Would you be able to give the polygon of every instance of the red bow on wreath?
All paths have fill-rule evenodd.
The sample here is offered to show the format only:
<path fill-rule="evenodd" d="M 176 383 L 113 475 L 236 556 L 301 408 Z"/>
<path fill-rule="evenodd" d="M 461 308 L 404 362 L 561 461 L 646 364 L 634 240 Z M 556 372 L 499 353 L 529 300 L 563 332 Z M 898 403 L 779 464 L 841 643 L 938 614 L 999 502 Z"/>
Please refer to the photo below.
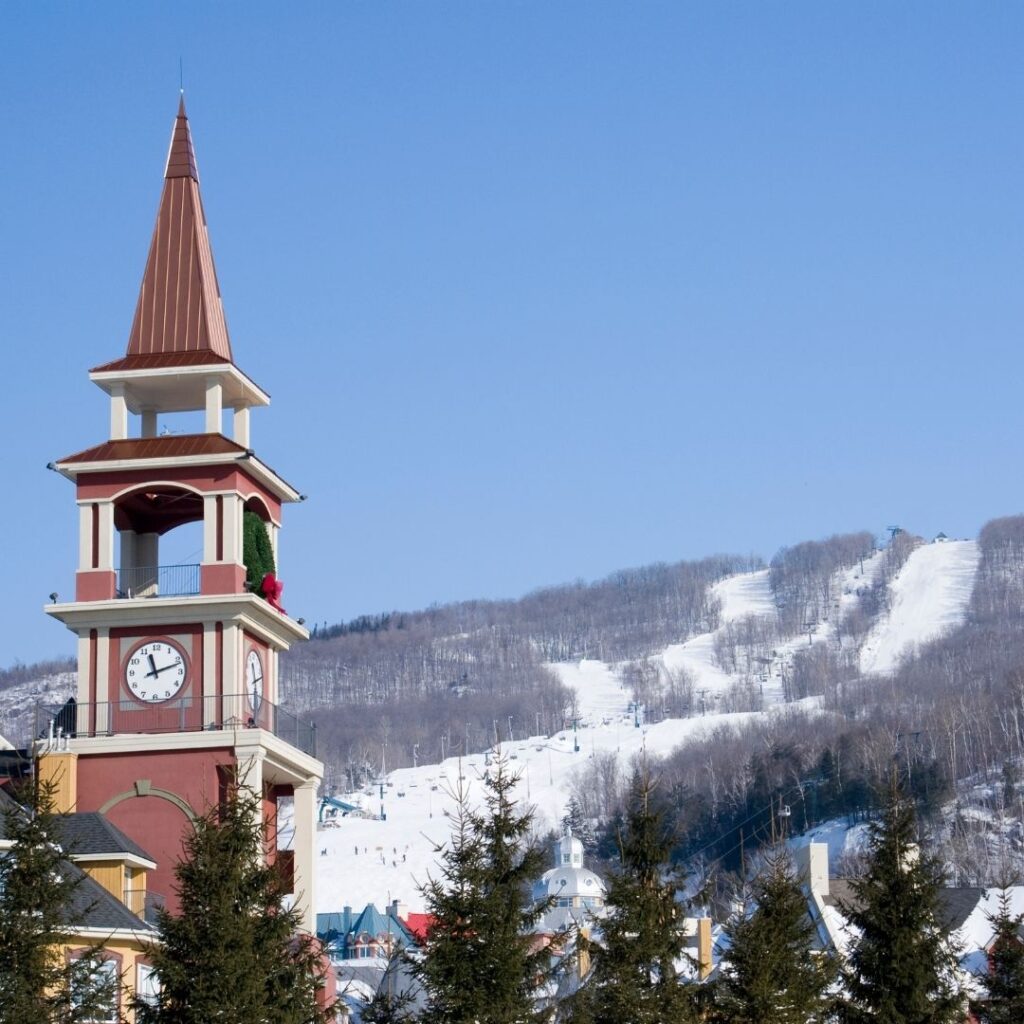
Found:
<path fill-rule="evenodd" d="M 283 592 L 283 583 L 277 579 L 276 575 L 272 573 L 266 573 L 260 585 L 260 592 L 271 606 L 283 614 L 286 614 L 285 610 L 280 603 L 280 599 Z"/>

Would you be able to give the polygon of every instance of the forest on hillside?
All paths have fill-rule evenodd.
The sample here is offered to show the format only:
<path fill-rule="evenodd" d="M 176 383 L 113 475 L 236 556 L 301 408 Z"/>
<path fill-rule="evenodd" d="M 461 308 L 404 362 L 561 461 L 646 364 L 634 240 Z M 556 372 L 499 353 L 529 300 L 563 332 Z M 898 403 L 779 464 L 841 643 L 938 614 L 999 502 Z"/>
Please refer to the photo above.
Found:
<path fill-rule="evenodd" d="M 601 581 L 540 589 L 518 600 L 458 602 L 417 612 L 365 616 L 345 624 L 317 627 L 310 641 L 295 648 L 282 660 L 282 682 L 292 707 L 315 713 L 322 757 L 351 780 L 378 772 L 383 761 L 390 768 L 412 764 L 415 746 L 421 760 L 440 759 L 442 748 L 449 753 L 480 751 L 494 743 L 495 722 L 511 722 L 514 733 L 525 735 L 558 731 L 571 713 L 573 697 L 544 663 L 592 658 L 616 662 L 641 658 L 665 646 L 717 627 L 719 610 L 709 591 L 712 584 L 730 574 L 761 566 L 749 556 L 717 556 L 698 561 L 656 565 L 614 573 Z"/>
<path fill-rule="evenodd" d="M 788 808 L 785 826 L 796 834 L 839 816 L 855 821 L 874 812 L 889 775 L 896 770 L 918 801 L 925 837 L 943 859 L 957 885 L 991 885 L 1011 873 L 1024 873 L 1024 517 L 1006 517 L 989 522 L 978 535 L 981 558 L 967 620 L 960 628 L 924 646 L 905 659 L 892 676 L 862 675 L 847 652 L 857 648 L 840 644 L 808 648 L 799 695 L 821 695 L 821 704 L 754 719 L 740 728 L 723 724 L 706 740 L 687 743 L 657 765 L 661 799 L 673 818 L 678 859 L 714 861 L 732 870 L 781 826 L 779 808 Z M 611 854 L 628 768 L 601 757 L 580 772 L 572 793 L 588 817 L 604 824 L 604 854 Z M 885 603 L 885 578 L 920 540 L 904 535 L 892 548 L 871 600 Z M 839 870 L 857 871 L 857 863 L 846 863 Z"/>

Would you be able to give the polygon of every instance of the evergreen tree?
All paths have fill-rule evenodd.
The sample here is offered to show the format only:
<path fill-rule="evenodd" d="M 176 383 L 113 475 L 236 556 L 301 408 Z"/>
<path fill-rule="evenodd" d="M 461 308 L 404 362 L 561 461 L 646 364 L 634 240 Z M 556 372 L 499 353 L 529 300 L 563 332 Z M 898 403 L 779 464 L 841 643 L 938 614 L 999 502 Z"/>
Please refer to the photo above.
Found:
<path fill-rule="evenodd" d="M 695 985 L 680 977 L 679 968 L 692 960 L 686 951 L 679 905 L 675 899 L 681 881 L 669 866 L 672 838 L 654 799 L 655 784 L 645 771 L 633 774 L 624 825 L 619 835 L 620 866 L 610 878 L 606 899 L 609 914 L 600 922 L 601 940 L 583 944 L 583 954 L 592 958 L 593 967 L 583 987 L 573 997 L 567 1018 L 575 1024 L 682 1024 L 695 1019 Z"/>
<path fill-rule="evenodd" d="M 320 946 L 315 938 L 297 934 L 298 912 L 282 908 L 285 887 L 280 869 L 264 862 L 265 842 L 258 797 L 239 786 L 232 788 L 222 805 L 197 819 L 185 842 L 186 856 L 175 868 L 181 910 L 176 915 L 162 909 L 158 917 L 160 940 L 147 951 L 160 980 L 160 993 L 155 1005 L 138 1004 L 140 1024 L 314 1024 L 326 1024 L 334 1015 L 316 1005 L 324 981 Z"/>
<path fill-rule="evenodd" d="M 591 853 L 596 848 L 597 842 L 596 836 L 590 821 L 584 816 L 582 808 L 575 796 L 570 796 L 561 824 L 564 831 L 568 831 L 581 842 L 586 852 Z"/>
<path fill-rule="evenodd" d="M 545 1019 L 537 1004 L 538 994 L 552 973 L 549 952 L 537 943 L 533 930 L 548 906 L 530 903 L 530 885 L 544 870 L 544 854 L 528 841 L 533 811 L 520 809 L 513 792 L 520 778 L 510 770 L 507 759 L 499 753 L 484 780 L 485 802 L 483 810 L 470 808 L 467 792 L 460 784 L 450 840 L 436 850 L 442 855 L 439 878 L 430 877 L 421 889 L 431 921 L 420 955 L 412 961 L 413 972 L 425 991 L 427 1006 L 420 1019 L 426 1024 L 517 1024 Z"/>
<path fill-rule="evenodd" d="M 276 571 L 272 547 L 265 522 L 256 513 L 246 510 L 243 514 L 243 559 L 246 569 L 246 585 L 252 593 L 260 594 L 260 586 L 265 575 Z"/>
<path fill-rule="evenodd" d="M 16 793 L 23 806 L 13 801 L 4 807 L 2 836 L 12 845 L 0 857 L 0 1024 L 75 1024 L 80 1021 L 106 1019 L 116 1001 L 120 978 L 103 970 L 104 953 L 100 944 L 91 945 L 66 958 L 66 945 L 87 912 L 72 912 L 84 875 L 66 860 L 60 845 L 60 816 L 54 813 L 54 784 L 35 779 Z"/>
<path fill-rule="evenodd" d="M 1024 945 L 1021 940 L 1021 930 L 1024 925 L 1024 915 L 1013 915 L 1010 910 L 1010 893 L 1005 886 L 1000 893 L 998 911 L 988 917 L 994 928 L 994 936 L 991 944 L 987 971 L 978 978 L 985 988 L 986 998 L 973 1008 L 978 1019 L 984 1024 L 1020 1024 L 1024 1019 Z"/>
<path fill-rule="evenodd" d="M 944 880 L 940 864 L 918 848 L 915 811 L 894 778 L 882 816 L 869 826 L 869 862 L 866 874 L 852 882 L 853 899 L 841 908 L 855 932 L 844 978 L 849 997 L 844 1009 L 844 1019 L 855 1024 L 944 1024 L 963 1021 L 962 1000 L 956 988 L 957 957 L 955 949 L 943 934 L 937 919 L 939 892 Z"/>
<path fill-rule="evenodd" d="M 766 855 L 765 867 L 752 886 L 753 913 L 739 913 L 724 929 L 728 942 L 721 969 L 722 976 L 714 991 L 714 1019 L 725 1024 L 814 1024 L 832 1019 L 832 1001 L 827 993 L 836 975 L 834 964 L 827 956 L 812 949 L 815 933 L 804 894 L 784 848 L 775 848 Z"/>
<path fill-rule="evenodd" d="M 415 1024 L 417 1018 L 413 1006 L 413 999 L 410 993 L 392 993 L 383 984 L 362 1012 L 361 1017 L 362 1024 Z"/>

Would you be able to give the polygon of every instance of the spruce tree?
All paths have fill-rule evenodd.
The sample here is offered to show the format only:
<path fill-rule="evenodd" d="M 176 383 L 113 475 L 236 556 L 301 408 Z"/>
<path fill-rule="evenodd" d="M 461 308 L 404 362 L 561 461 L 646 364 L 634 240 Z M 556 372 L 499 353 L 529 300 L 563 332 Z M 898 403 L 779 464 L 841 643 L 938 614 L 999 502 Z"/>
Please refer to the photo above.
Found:
<path fill-rule="evenodd" d="M 373 998 L 361 1012 L 361 1024 L 415 1024 L 417 1019 L 413 1005 L 413 999 L 410 993 L 392 993 L 382 985 Z"/>
<path fill-rule="evenodd" d="M 937 860 L 923 853 L 917 844 L 915 810 L 893 777 L 886 805 L 879 819 L 869 825 L 869 861 L 866 873 L 852 882 L 853 898 L 840 906 L 855 932 L 843 978 L 848 994 L 843 1017 L 854 1024 L 959 1024 L 963 1019 L 963 1002 L 956 985 L 958 962 L 955 948 L 943 933 L 938 918 L 939 892 L 945 878 Z"/>
<path fill-rule="evenodd" d="M 233 787 L 224 802 L 196 820 L 185 842 L 185 857 L 175 868 L 180 909 L 176 915 L 162 909 L 158 918 L 160 941 L 147 950 L 160 982 L 160 992 L 155 1005 L 138 1004 L 139 1024 L 326 1024 L 334 1015 L 316 1005 L 324 981 L 320 945 L 315 938 L 298 934 L 298 912 L 284 908 L 285 884 L 278 866 L 265 864 L 265 841 L 258 797 L 241 787 Z"/>
<path fill-rule="evenodd" d="M 66 1024 L 107 1018 L 110 1006 L 116 1002 L 120 978 L 101 969 L 104 956 L 101 943 L 77 949 L 74 958 L 65 957 L 66 946 L 87 912 L 74 913 L 72 909 L 84 876 L 66 860 L 60 845 L 60 816 L 54 813 L 54 785 L 37 778 L 15 791 L 19 802 L 6 804 L 3 814 L 3 835 L 11 845 L 0 857 L 0 1024 Z"/>
<path fill-rule="evenodd" d="M 662 811 L 654 804 L 655 781 L 644 771 L 633 774 L 623 828 L 619 834 L 620 865 L 609 880 L 606 901 L 609 913 L 600 923 L 600 937 L 583 946 L 593 965 L 583 987 L 573 997 L 566 1017 L 575 1024 L 684 1024 L 695 1019 L 695 985 L 680 975 L 680 967 L 695 966 L 685 948 L 681 908 L 675 899 L 681 880 L 669 865 L 672 839 Z"/>
<path fill-rule="evenodd" d="M 484 807 L 478 811 L 470 806 L 465 786 L 457 788 L 452 834 L 447 843 L 436 848 L 442 859 L 438 876 L 429 878 L 420 889 L 432 920 L 420 953 L 412 962 L 413 971 L 423 988 L 427 1004 L 420 1019 L 426 1024 L 519 1024 L 546 1019 L 538 1007 L 538 995 L 551 975 L 550 956 L 532 932 L 547 907 L 530 903 L 530 886 L 544 868 L 543 852 L 528 842 L 533 810 L 521 808 L 513 795 L 519 777 L 510 770 L 507 759 L 499 753 L 484 780 Z"/>
<path fill-rule="evenodd" d="M 764 867 L 751 886 L 752 913 L 739 912 L 724 928 L 727 941 L 721 969 L 721 979 L 714 988 L 714 1019 L 725 1024 L 817 1024 L 833 1018 L 832 1001 L 828 993 L 836 973 L 834 963 L 822 952 L 813 950 L 815 930 L 808 911 L 807 898 L 793 872 L 791 862 L 784 848 L 776 847 L 766 854 Z"/>
<path fill-rule="evenodd" d="M 584 816 L 582 808 L 575 796 L 570 796 L 566 809 L 566 812 L 561 821 L 562 828 L 571 832 L 571 834 L 581 842 L 586 852 L 591 853 L 596 848 L 597 839 L 590 821 Z"/>
<path fill-rule="evenodd" d="M 1000 894 L 997 913 L 988 915 L 995 931 L 990 946 L 987 971 L 977 977 L 985 988 L 986 997 L 973 1008 L 978 1019 L 983 1024 L 1020 1024 L 1024 1019 L 1024 945 L 1021 941 L 1021 930 L 1024 925 L 1024 915 L 1013 915 L 1010 910 L 1010 896 L 1008 888 L 1004 887 Z"/>

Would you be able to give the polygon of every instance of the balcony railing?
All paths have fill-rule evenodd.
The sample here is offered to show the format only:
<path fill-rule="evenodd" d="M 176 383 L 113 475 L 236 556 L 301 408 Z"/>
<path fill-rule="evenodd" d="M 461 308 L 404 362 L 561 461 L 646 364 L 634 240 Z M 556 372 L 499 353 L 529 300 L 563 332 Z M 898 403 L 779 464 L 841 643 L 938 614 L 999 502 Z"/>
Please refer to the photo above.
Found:
<path fill-rule="evenodd" d="M 200 593 L 200 565 L 196 563 L 163 566 L 135 567 L 120 570 L 118 574 L 117 593 L 120 598 L 170 597 L 195 595 Z"/>
<path fill-rule="evenodd" d="M 316 757 L 316 725 L 302 719 L 283 708 L 264 699 L 254 709 L 246 693 L 172 699 L 158 703 L 139 702 L 127 699 L 118 701 L 79 703 L 72 698 L 63 706 L 37 704 L 35 736 L 42 739 L 53 736 L 88 737 L 133 734 L 156 734 L 263 729 L 306 754 Z"/>
<path fill-rule="evenodd" d="M 125 888 L 123 902 L 129 910 L 150 924 L 157 924 L 157 912 L 164 907 L 164 897 L 160 894 L 141 888 Z"/>

